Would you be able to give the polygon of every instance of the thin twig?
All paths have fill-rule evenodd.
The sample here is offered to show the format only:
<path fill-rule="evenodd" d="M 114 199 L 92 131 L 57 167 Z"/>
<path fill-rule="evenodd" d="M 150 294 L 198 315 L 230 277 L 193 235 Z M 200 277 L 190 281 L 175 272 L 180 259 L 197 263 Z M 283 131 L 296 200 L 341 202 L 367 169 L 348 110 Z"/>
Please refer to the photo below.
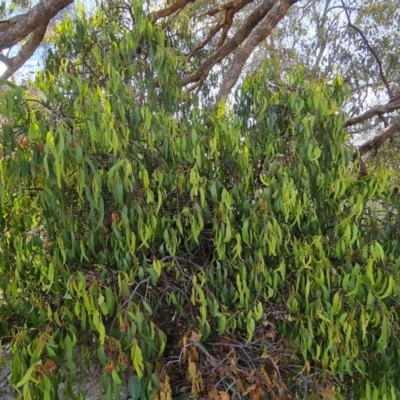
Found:
<path fill-rule="evenodd" d="M 383 71 L 382 63 L 377 54 L 370 44 L 368 40 L 360 28 L 351 23 L 350 15 L 347 8 L 344 3 L 344 0 L 341 0 L 344 12 L 345 12 L 349 27 L 355 30 L 361 37 L 363 41 L 375 59 L 378 65 L 379 70 L 379 74 L 385 86 L 390 99 L 394 98 L 393 97 L 393 94 L 391 90 L 388 82 Z"/>

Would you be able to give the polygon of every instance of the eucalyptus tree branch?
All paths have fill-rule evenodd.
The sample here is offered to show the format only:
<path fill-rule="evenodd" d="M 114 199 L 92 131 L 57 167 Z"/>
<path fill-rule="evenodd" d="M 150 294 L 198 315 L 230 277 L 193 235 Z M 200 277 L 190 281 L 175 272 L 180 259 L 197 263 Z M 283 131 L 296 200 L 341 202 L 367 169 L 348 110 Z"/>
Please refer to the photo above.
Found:
<path fill-rule="evenodd" d="M 373 138 L 367 141 L 361 145 L 358 149 L 358 151 L 361 156 L 367 153 L 372 150 L 377 151 L 386 141 L 390 139 L 396 134 L 400 132 L 400 117 L 396 122 L 392 124 L 385 128 Z"/>
<path fill-rule="evenodd" d="M 400 118 L 395 122 L 389 125 L 388 121 L 384 116 L 384 114 L 398 110 L 400 110 L 400 92 L 399 90 L 387 104 L 371 108 L 364 113 L 360 115 L 346 120 L 344 124 L 345 128 L 364 122 L 369 119 L 376 116 L 380 118 L 384 123 L 385 128 L 372 138 L 363 143 L 357 150 L 353 156 L 354 160 L 359 159 L 360 167 L 360 177 L 367 175 L 367 167 L 363 159 L 363 155 L 364 155 L 371 151 L 377 152 L 380 147 L 387 141 L 393 138 L 396 134 L 400 133 Z"/>
<path fill-rule="evenodd" d="M 317 23 L 318 41 L 320 45 L 317 56 L 314 63 L 313 68 L 314 70 L 319 67 L 322 58 L 326 48 L 327 42 L 327 40 L 326 35 L 321 35 L 321 31 L 322 29 L 327 16 L 331 0 L 327 0 L 325 4 L 321 19 L 321 21 L 317 21 Z M 327 28 L 326 32 L 330 31 Z M 315 3 L 313 3 L 314 8 L 315 7 Z M 316 12 L 315 8 L 313 12 Z"/>
<path fill-rule="evenodd" d="M 244 7 L 247 4 L 253 1 L 254 0 L 244 0 L 236 1 L 238 0 L 234 0 L 226 3 L 222 5 L 210 9 L 199 16 L 199 17 L 206 16 L 204 15 L 212 16 L 220 12 L 229 10 L 230 9 L 240 9 Z"/>
<path fill-rule="evenodd" d="M 367 176 L 367 167 L 363 159 L 363 155 L 373 150 L 376 154 L 379 148 L 387 141 L 393 138 L 396 134 L 400 133 L 400 118 L 396 122 L 386 127 L 379 133 L 373 138 L 363 143 L 356 151 L 353 156 L 353 160 L 359 159 L 360 171 L 359 177 Z"/>
<path fill-rule="evenodd" d="M 43 38 L 50 20 L 60 11 L 69 5 L 75 0 L 42 0 L 27 13 L 18 15 L 0 23 L 0 52 L 6 49 L 9 49 L 31 35 L 29 39 L 15 57 L 10 58 L 2 55 L 1 59 L 8 67 L 7 71 L 3 74 L 2 78 L 8 78 L 29 59 L 41 42 Z"/>
<path fill-rule="evenodd" d="M 11 28 L 14 25 L 20 20 L 26 16 L 26 14 L 21 14 L 16 16 L 15 16 L 7 20 L 0 21 L 0 32 L 4 32 Z"/>
<path fill-rule="evenodd" d="M 196 71 L 182 80 L 180 85 L 185 86 L 194 83 L 189 89 L 190 90 L 201 87 L 211 69 L 219 62 L 239 47 L 247 38 L 254 29 L 273 7 L 276 1 L 272 0 L 263 0 L 259 6 L 255 8 L 245 20 L 242 25 L 234 35 L 232 38 L 227 41 L 208 58 L 203 63 Z"/>
<path fill-rule="evenodd" d="M 192 57 L 196 55 L 202 48 L 204 48 L 218 32 L 224 25 L 224 20 L 222 19 L 210 30 L 206 38 L 200 43 L 191 50 L 187 57 L 187 60 L 190 61 Z"/>
<path fill-rule="evenodd" d="M 261 0 L 244 20 L 232 37 L 228 38 L 228 33 L 232 26 L 235 16 L 247 5 L 255 0 L 230 0 L 225 3 L 209 9 L 197 17 L 214 16 L 220 13 L 224 13 L 224 17 L 214 23 L 207 35 L 199 44 L 189 51 L 187 58 L 189 60 L 197 54 L 199 50 L 208 44 L 221 29 L 222 31 L 220 37 L 211 55 L 194 71 L 181 80 L 181 86 L 187 86 L 189 91 L 199 91 L 212 68 L 235 50 L 239 49 L 238 53 L 234 59 L 220 89 L 218 96 L 218 102 L 227 95 L 237 81 L 240 74 L 246 62 L 258 44 L 268 36 L 276 25 L 286 14 L 290 6 L 294 4 L 300 0 Z M 162 18 L 170 16 L 182 10 L 189 4 L 198 0 L 175 0 L 170 6 L 150 14 L 150 20 L 154 23 Z"/>
<path fill-rule="evenodd" d="M 344 0 L 341 0 L 342 5 L 348 22 L 348 26 L 356 31 L 361 37 L 368 49 L 375 59 L 378 65 L 379 73 L 379 75 L 386 89 L 390 99 L 394 96 L 391 90 L 388 82 L 386 78 L 383 70 L 382 63 L 380 59 L 377 54 L 360 28 L 359 28 L 353 24 L 351 22 L 350 16 L 347 8 L 344 3 Z"/>
<path fill-rule="evenodd" d="M 170 16 L 176 12 L 180 12 L 183 9 L 190 3 L 197 1 L 198 0 L 178 0 L 168 7 L 155 12 L 151 14 L 150 18 L 153 23 L 157 22 L 159 19 L 164 18 Z"/>
<path fill-rule="evenodd" d="M 395 111 L 400 109 L 400 92 L 398 92 L 387 104 L 374 107 L 359 115 L 348 119 L 344 123 L 344 128 L 349 127 L 359 123 L 361 123 L 376 116 L 380 116 L 387 113 Z"/>
<path fill-rule="evenodd" d="M 277 24 L 286 14 L 291 6 L 299 0 L 281 0 L 276 2 L 260 23 L 254 28 L 243 45 L 235 56 L 225 76 L 216 99 L 216 103 L 219 103 L 223 98 L 227 96 L 232 88 L 236 83 L 246 62 L 258 44 L 267 38 Z"/>
<path fill-rule="evenodd" d="M 188 61 L 201 50 L 204 46 L 208 44 L 215 35 L 222 29 L 222 32 L 219 40 L 216 46 L 216 50 L 217 49 L 222 46 L 225 42 L 229 31 L 232 25 L 234 16 L 237 13 L 244 7 L 248 4 L 254 0 L 242 0 L 238 1 L 230 1 L 222 5 L 211 9 L 202 14 L 198 18 L 205 16 L 213 16 L 218 13 L 225 11 L 225 16 L 214 25 L 209 32 L 207 36 L 201 43 L 191 50 L 187 57 Z"/>
<path fill-rule="evenodd" d="M 3 79 L 7 79 L 15 73 L 33 54 L 36 49 L 42 41 L 47 29 L 47 24 L 38 27 L 31 35 L 29 39 L 16 56 L 11 58 L 7 58 L 6 64 L 8 67 L 1 77 Z"/>

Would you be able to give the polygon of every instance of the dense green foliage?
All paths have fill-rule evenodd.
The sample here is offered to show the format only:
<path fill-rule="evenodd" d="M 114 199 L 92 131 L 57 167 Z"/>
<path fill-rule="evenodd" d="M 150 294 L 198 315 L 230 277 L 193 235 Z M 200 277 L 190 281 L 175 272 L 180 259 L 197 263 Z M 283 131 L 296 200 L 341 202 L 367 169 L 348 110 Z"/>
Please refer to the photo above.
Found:
<path fill-rule="evenodd" d="M 58 383 L 65 381 L 64 398 L 80 398 L 71 392 L 77 369 L 73 357 L 73 347 L 90 348 L 89 337 L 104 368 L 103 386 L 108 399 L 117 399 L 123 370 L 131 374 L 130 393 L 132 397 L 169 399 L 188 394 L 227 397 L 260 399 L 275 394 L 287 399 L 301 396 L 333 398 L 396 399 L 400 395 L 398 323 L 400 260 L 398 198 L 388 191 L 389 176 L 383 172 L 360 180 L 351 158 L 340 107 L 347 94 L 339 77 L 332 82 L 307 82 L 301 70 L 283 75 L 267 67 L 246 78 L 235 94 L 233 104 L 221 105 L 216 111 L 178 87 L 178 57 L 160 29 L 151 25 L 138 8 L 135 12 L 136 25 L 129 30 L 96 14 L 90 20 L 66 21 L 60 28 L 58 41 L 32 86 L 22 87 L 9 84 L 0 104 L 2 119 L 0 174 L 0 210 L 1 336 L 13 344 L 12 381 L 25 398 L 57 399 Z M 168 368 L 174 364 L 188 375 L 183 377 Z M 217 353 L 217 343 L 230 350 Z"/>

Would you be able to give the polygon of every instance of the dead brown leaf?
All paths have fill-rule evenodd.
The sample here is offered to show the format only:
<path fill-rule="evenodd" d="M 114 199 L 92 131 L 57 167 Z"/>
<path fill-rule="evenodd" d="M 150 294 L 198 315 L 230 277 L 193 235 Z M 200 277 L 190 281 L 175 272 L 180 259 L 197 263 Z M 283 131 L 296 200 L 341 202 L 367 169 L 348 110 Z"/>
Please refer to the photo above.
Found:
<path fill-rule="evenodd" d="M 261 374 L 264 379 L 264 380 L 266 384 L 269 388 L 272 388 L 273 386 L 272 382 L 267 372 L 264 367 L 265 366 L 261 366 L 260 371 Z"/>
<path fill-rule="evenodd" d="M 319 389 L 319 394 L 323 396 L 324 399 L 330 400 L 334 400 L 334 395 L 330 389 L 329 388 Z"/>
<path fill-rule="evenodd" d="M 262 391 L 260 381 L 257 379 L 255 383 L 248 388 L 247 389 L 246 391 L 242 393 L 244 397 L 250 394 L 251 394 L 251 396 L 252 400 L 260 400 L 262 397 Z"/>
<path fill-rule="evenodd" d="M 243 396 L 247 396 L 249 394 L 256 388 L 256 385 L 254 384 L 249 387 L 243 392 L 242 393 Z"/>
<path fill-rule="evenodd" d="M 255 369 L 251 371 L 250 374 L 249 373 L 246 377 L 246 380 L 249 382 L 251 382 L 255 374 L 256 370 Z"/>
<path fill-rule="evenodd" d="M 228 394 L 226 393 L 228 392 L 222 391 L 218 391 L 219 396 L 219 400 L 230 400 L 230 398 Z"/>
<path fill-rule="evenodd" d="M 219 400 L 219 398 L 220 398 L 216 387 L 215 386 L 208 392 L 206 400 Z"/>
<path fill-rule="evenodd" d="M 195 397 L 204 390 L 204 385 L 201 373 L 198 369 L 196 365 L 193 361 L 189 361 L 188 371 L 189 379 L 192 385 L 192 389 L 191 392 Z"/>
<path fill-rule="evenodd" d="M 158 392 L 156 398 L 158 400 L 172 400 L 172 392 L 169 381 L 169 377 L 167 374 L 164 379 L 160 381 L 159 386 Z"/>
<path fill-rule="evenodd" d="M 247 390 L 246 389 L 241 379 L 240 378 L 236 378 L 236 383 L 242 393 L 243 393 Z"/>
<path fill-rule="evenodd" d="M 192 330 L 190 338 L 190 342 L 195 343 L 199 343 L 202 336 L 202 334 L 199 334 L 193 331 Z"/>

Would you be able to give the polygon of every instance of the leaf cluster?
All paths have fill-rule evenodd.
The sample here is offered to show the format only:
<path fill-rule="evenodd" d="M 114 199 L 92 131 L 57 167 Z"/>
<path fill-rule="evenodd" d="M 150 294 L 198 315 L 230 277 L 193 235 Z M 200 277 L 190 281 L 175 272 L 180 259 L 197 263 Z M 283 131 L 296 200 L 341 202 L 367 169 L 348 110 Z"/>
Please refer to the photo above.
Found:
<path fill-rule="evenodd" d="M 236 92 L 234 105 L 220 104 L 217 110 L 200 103 L 195 96 L 188 98 L 178 84 L 177 58 L 162 29 L 151 24 L 138 6 L 132 28 L 105 22 L 101 14 L 62 24 L 57 50 L 48 55 L 46 70 L 38 74 L 32 88 L 10 85 L 0 103 L 2 122 L 0 172 L 1 334 L 13 346 L 12 382 L 25 398 L 57 399 L 60 384 L 64 382 L 64 398 L 72 398 L 77 369 L 73 354 L 75 347 L 86 349 L 90 338 L 103 369 L 102 383 L 107 399 L 117 399 L 125 375 L 134 376 L 128 385 L 131 398 L 172 398 L 179 395 L 252 398 L 267 396 L 334 396 L 338 398 L 396 398 L 400 390 L 398 352 L 399 256 L 397 197 L 388 191 L 388 173 L 357 179 L 357 164 L 351 163 L 352 149 L 347 148 L 340 105 L 346 97 L 342 81 L 309 81 L 301 69 L 285 75 L 266 67 L 246 79 Z"/>

